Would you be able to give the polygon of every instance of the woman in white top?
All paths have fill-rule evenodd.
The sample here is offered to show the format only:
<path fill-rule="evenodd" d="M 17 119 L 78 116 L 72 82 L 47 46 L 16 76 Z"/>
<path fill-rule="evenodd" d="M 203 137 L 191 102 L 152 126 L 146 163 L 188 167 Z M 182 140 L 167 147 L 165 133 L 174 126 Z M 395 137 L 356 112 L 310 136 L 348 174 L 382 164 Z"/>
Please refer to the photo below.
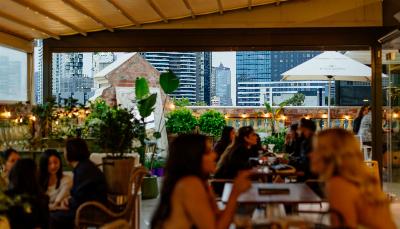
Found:
<path fill-rule="evenodd" d="M 56 150 L 52 149 L 47 149 L 43 154 L 40 160 L 40 167 L 39 182 L 42 188 L 46 193 L 49 197 L 49 209 L 54 210 L 58 208 L 63 201 L 65 199 L 69 197 L 72 184 L 72 177 L 64 174 L 62 168 L 62 163 L 60 155 Z"/>

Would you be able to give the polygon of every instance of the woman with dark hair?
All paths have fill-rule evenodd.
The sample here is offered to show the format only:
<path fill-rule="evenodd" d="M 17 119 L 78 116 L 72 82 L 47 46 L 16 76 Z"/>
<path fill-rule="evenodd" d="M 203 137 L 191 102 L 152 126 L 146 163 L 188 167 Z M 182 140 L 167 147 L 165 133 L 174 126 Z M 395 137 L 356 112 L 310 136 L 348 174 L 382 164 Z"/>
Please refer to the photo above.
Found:
<path fill-rule="evenodd" d="M 30 204 L 28 209 L 24 206 L 13 206 L 8 209 L 7 215 L 10 221 L 11 228 L 48 228 L 49 209 L 48 208 L 48 198 L 41 190 L 36 176 L 37 172 L 35 162 L 31 159 L 19 159 L 11 170 L 9 176 L 9 187 L 6 194 L 13 198 L 18 195 L 22 198 L 21 202 Z"/>
<path fill-rule="evenodd" d="M 363 105 L 360 109 L 357 117 L 354 119 L 353 124 L 353 133 L 357 135 L 359 131 L 361 123 L 363 117 L 368 114 L 369 110 L 369 105 Z"/>
<path fill-rule="evenodd" d="M 63 200 L 69 196 L 72 185 L 72 179 L 70 176 L 63 174 L 62 163 L 61 157 L 57 151 L 53 149 L 47 149 L 42 155 L 40 159 L 39 170 L 39 183 L 42 189 L 49 197 L 49 206 L 50 210 L 53 210 L 60 206 Z"/>
<path fill-rule="evenodd" d="M 214 178 L 232 179 L 237 176 L 238 172 L 242 170 L 250 169 L 251 167 L 249 160 L 252 154 L 252 147 L 257 145 L 257 135 L 254 130 L 251 126 L 241 127 L 238 131 L 238 135 L 235 140 L 233 145 L 227 148 L 223 155 L 218 163 L 218 167 Z"/>
<path fill-rule="evenodd" d="M 232 220 L 236 206 L 236 200 L 239 195 L 250 187 L 251 184 L 248 178 L 251 172 L 247 171 L 242 173 L 235 179 L 234 186 L 224 211 L 220 212 L 217 207 L 214 197 L 208 185 L 207 180 L 209 174 L 215 172 L 216 166 L 215 160 L 217 155 L 212 149 L 211 141 L 204 135 L 188 134 L 190 135 L 181 135 L 177 137 L 170 147 L 166 168 L 166 174 L 161 192 L 160 202 L 152 218 L 151 225 L 151 229 L 188 228 L 210 229 L 221 228 L 228 228 Z"/>
<path fill-rule="evenodd" d="M 73 225 L 76 211 L 81 204 L 88 201 L 97 201 L 105 204 L 107 200 L 107 195 L 106 184 L 104 175 L 89 158 L 90 154 L 86 143 L 83 139 L 77 138 L 67 139 L 64 155 L 69 164 L 73 167 L 73 185 L 71 191 L 71 196 L 69 199 L 65 199 L 61 204 L 61 210 L 52 212 L 50 224 L 52 228 L 73 228 Z"/>
<path fill-rule="evenodd" d="M 3 169 L 1 174 L 0 183 L 0 188 L 3 190 L 7 189 L 8 183 L 9 183 L 8 176 L 9 178 L 9 173 L 14 165 L 20 158 L 20 156 L 16 150 L 12 148 L 10 148 L 2 152 L 2 157 L 4 165 L 3 164 Z"/>
<path fill-rule="evenodd" d="M 217 162 L 221 156 L 228 146 L 234 141 L 236 134 L 234 127 L 230 126 L 225 126 L 223 129 L 221 137 L 214 147 L 214 150 L 217 154 Z"/>

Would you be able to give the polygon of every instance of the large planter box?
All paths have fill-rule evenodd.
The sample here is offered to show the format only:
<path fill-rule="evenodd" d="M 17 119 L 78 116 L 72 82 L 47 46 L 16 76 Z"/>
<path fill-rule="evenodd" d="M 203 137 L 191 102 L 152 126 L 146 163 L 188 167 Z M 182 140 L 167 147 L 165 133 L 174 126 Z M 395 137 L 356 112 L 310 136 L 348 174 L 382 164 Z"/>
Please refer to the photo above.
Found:
<path fill-rule="evenodd" d="M 141 189 L 142 191 L 142 199 L 153 199 L 157 197 L 159 193 L 158 186 L 158 180 L 156 176 L 152 176 L 150 177 L 144 177 Z"/>

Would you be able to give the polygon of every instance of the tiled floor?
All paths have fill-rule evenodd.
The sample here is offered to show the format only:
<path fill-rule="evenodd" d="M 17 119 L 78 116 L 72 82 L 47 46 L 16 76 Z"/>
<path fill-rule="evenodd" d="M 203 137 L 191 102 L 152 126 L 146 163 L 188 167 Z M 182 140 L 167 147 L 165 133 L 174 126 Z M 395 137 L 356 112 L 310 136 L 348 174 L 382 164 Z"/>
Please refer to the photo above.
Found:
<path fill-rule="evenodd" d="M 150 221 L 153 213 L 156 208 L 157 204 L 158 204 L 159 198 L 155 198 L 157 199 L 143 200 L 142 199 L 141 214 L 141 227 L 139 228 L 144 229 L 149 229 L 150 227 Z"/>

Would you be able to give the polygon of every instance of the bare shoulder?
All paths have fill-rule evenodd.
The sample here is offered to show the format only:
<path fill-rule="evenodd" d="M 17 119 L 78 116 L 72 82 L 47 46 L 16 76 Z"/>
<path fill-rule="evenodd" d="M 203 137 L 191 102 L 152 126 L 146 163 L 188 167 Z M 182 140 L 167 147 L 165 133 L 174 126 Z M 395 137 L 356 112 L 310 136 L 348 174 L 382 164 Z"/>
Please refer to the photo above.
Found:
<path fill-rule="evenodd" d="M 188 191 L 193 192 L 200 191 L 204 191 L 204 185 L 203 181 L 199 178 L 195 176 L 186 176 L 178 181 L 176 185 L 176 190 L 179 192 L 186 192 Z"/>

